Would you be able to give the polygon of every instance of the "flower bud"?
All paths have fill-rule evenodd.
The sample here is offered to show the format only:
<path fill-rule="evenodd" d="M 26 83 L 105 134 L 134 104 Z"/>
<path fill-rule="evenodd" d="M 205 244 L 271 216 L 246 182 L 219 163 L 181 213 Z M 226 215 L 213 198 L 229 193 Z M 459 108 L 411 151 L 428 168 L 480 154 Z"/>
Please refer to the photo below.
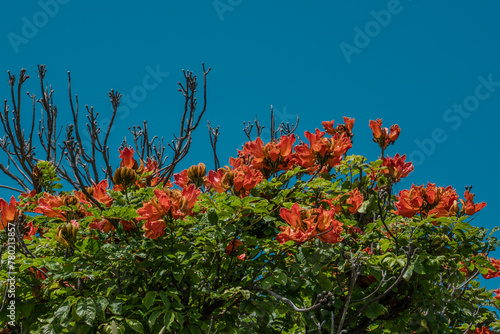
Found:
<path fill-rule="evenodd" d="M 136 172 L 132 169 L 127 167 L 119 167 L 115 172 L 113 177 L 113 181 L 116 185 L 117 184 L 125 186 L 128 186 L 132 184 L 137 180 L 137 176 Z"/>
<path fill-rule="evenodd" d="M 450 214 L 455 215 L 457 215 L 459 212 L 459 208 L 457 200 L 454 200 L 453 204 L 450 209 Z"/>
<path fill-rule="evenodd" d="M 234 182 L 234 173 L 231 171 L 227 171 L 223 176 L 221 179 L 221 185 L 224 189 L 228 190 L 227 189 L 231 188 Z"/>
<path fill-rule="evenodd" d="M 461 203 L 461 208 L 460 213 L 461 215 L 465 214 L 466 204 L 464 200 L 463 199 L 459 199 Z"/>
<path fill-rule="evenodd" d="M 179 210 L 184 213 L 187 213 L 188 209 L 188 200 L 184 197 L 180 197 L 179 202 Z"/>
<path fill-rule="evenodd" d="M 75 205 L 75 206 L 79 204 L 79 199 L 75 196 L 71 195 L 68 195 L 64 196 L 64 203 L 66 206 Z"/>
<path fill-rule="evenodd" d="M 194 165 L 189 168 L 187 172 L 187 175 L 190 181 L 196 185 L 198 187 L 200 187 L 203 183 L 204 176 L 206 175 L 206 168 L 204 164 L 202 163 L 197 164 L 199 165 Z"/>
<path fill-rule="evenodd" d="M 94 192 L 94 187 L 87 187 L 85 188 L 86 190 L 89 194 L 89 195 L 93 196 Z"/>
<path fill-rule="evenodd" d="M 75 243 L 77 238 L 78 226 L 77 224 L 68 223 L 66 224 L 62 224 L 58 226 L 56 231 L 55 238 L 63 247 L 68 248 L 74 246 Z"/>

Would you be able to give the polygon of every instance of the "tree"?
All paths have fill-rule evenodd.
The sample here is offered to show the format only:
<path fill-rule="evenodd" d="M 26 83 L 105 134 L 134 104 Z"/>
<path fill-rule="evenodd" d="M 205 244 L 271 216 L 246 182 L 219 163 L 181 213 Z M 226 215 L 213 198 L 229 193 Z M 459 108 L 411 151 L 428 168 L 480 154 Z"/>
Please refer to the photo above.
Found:
<path fill-rule="evenodd" d="M 32 144 L 33 124 L 27 140 L 20 121 L 20 98 L 16 102 L 12 75 L 13 118 L 11 127 L 7 103 L 1 118 L 7 135 L 1 144 L 11 164 L 17 168 L 21 178 L 2 164 L 1 169 L 20 184 L 25 192 L 8 202 L 0 198 L 2 254 L 1 276 L 5 289 L 0 318 L 5 332 L 34 333 L 217 333 L 362 333 L 368 331 L 375 333 L 492 333 L 500 324 L 493 308 L 498 308 L 497 292 L 481 288 L 477 276 L 500 277 L 500 262 L 488 256 L 499 244 L 490 231 L 473 225 L 470 218 L 487 204 L 475 202 L 469 186 L 461 199 L 452 187 L 438 187 L 432 182 L 393 194 L 395 185 L 414 169 L 405 156 L 383 157 L 386 150 L 398 140 L 400 127 L 383 128 L 382 120 L 370 121 L 374 139 L 382 151 L 380 159 L 371 162 L 362 156 L 346 154 L 352 146 L 354 119 L 344 117 L 344 124 L 322 123 L 324 131 L 304 132 L 308 143 L 297 143 L 296 125 L 271 125 L 271 142 L 265 143 L 258 137 L 263 128 L 256 119 L 257 139 L 251 140 L 252 124 L 246 124 L 247 143 L 225 167 L 219 168 L 216 147 L 218 129 L 209 128 L 216 170 L 207 171 L 203 162 L 173 175 L 175 164 L 187 154 L 191 136 L 206 109 L 206 94 L 202 111 L 196 118 L 196 76 L 184 71 L 186 83 L 180 87 L 186 102 L 179 135 L 170 146 L 174 152 L 173 163 L 164 167 L 163 150 L 149 140 L 146 129 L 133 128 L 134 148 L 125 143 L 119 150 L 120 165 L 113 169 L 107 144 L 108 130 L 102 139 L 92 108 L 87 108 L 89 122 L 87 127 L 96 151 L 83 153 L 78 120 L 78 102 L 73 110 L 74 124 L 68 127 L 63 143 L 56 146 L 56 114 L 50 89 L 43 88 L 44 67 L 39 67 L 46 124 L 38 132 L 47 159 L 36 161 Z M 116 114 L 120 95 L 111 91 L 111 100 Z M 97 168 L 97 154 L 102 154 L 103 168 Z M 63 190 L 62 180 L 72 185 L 74 190 Z M 18 91 L 27 76 L 21 71 Z M 205 88 L 208 71 L 203 68 Z"/>

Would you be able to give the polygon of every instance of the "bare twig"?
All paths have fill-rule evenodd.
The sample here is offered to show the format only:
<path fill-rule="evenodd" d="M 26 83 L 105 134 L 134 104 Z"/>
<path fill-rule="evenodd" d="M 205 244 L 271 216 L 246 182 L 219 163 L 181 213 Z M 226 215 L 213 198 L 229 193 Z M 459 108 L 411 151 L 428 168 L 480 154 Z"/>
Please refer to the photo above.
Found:
<path fill-rule="evenodd" d="M 299 308 L 289 299 L 280 295 L 273 291 L 269 289 L 264 289 L 258 286 L 250 286 L 249 290 L 263 291 L 271 295 L 277 299 L 286 303 L 291 307 L 294 311 L 303 313 L 304 312 L 309 312 L 317 309 L 323 306 L 329 306 L 334 302 L 334 297 L 332 293 L 324 291 L 316 296 L 316 300 L 310 307 L 304 308 Z"/>

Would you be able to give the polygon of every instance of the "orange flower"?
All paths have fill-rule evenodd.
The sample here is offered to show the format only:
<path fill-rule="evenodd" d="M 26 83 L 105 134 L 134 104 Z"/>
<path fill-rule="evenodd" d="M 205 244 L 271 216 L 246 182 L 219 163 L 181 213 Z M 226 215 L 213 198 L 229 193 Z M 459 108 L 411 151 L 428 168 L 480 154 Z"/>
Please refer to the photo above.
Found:
<path fill-rule="evenodd" d="M 297 242 L 303 242 L 319 234 L 319 239 L 328 243 L 335 243 L 341 241 L 342 223 L 334 219 L 335 212 L 332 210 L 327 211 L 322 208 L 318 209 L 301 210 L 300 206 L 296 203 L 292 205 L 291 209 L 281 208 L 280 215 L 290 226 L 279 226 L 282 232 L 277 235 L 277 240 L 282 244 L 289 240 L 293 240 Z"/>
<path fill-rule="evenodd" d="M 46 270 L 42 268 L 38 269 L 34 267 L 30 267 L 30 271 L 36 279 L 42 280 L 46 279 L 47 275 L 46 274 Z"/>
<path fill-rule="evenodd" d="M 484 326 L 480 327 L 476 327 L 476 328 L 473 334 L 497 334 L 497 332 L 493 331 L 488 327 Z"/>
<path fill-rule="evenodd" d="M 421 195 L 421 187 L 415 187 L 413 184 L 411 190 L 406 189 L 399 192 L 399 196 L 395 195 L 398 201 L 394 203 L 397 209 L 394 213 L 401 216 L 410 218 L 414 216 L 420 209 L 423 203 L 423 199 Z"/>
<path fill-rule="evenodd" d="M 107 180 L 103 180 L 98 183 L 93 185 L 93 186 L 86 188 L 87 192 L 99 202 L 109 207 L 110 207 L 113 202 L 113 200 L 107 193 L 108 184 Z M 75 196 L 79 198 L 82 203 L 88 203 L 88 200 L 83 192 L 79 191 L 75 192 Z"/>
<path fill-rule="evenodd" d="M 137 161 L 133 158 L 133 156 L 135 152 L 133 148 L 125 147 L 125 148 L 121 150 L 119 149 L 120 154 L 119 156 L 122 160 L 120 164 L 120 167 L 126 167 L 132 169 L 137 169 L 138 165 Z"/>
<path fill-rule="evenodd" d="M 129 232 L 133 230 L 135 228 L 135 224 L 136 223 L 123 220 L 118 221 L 121 223 L 125 231 Z"/>
<path fill-rule="evenodd" d="M 488 269 L 488 273 L 482 275 L 485 279 L 489 279 L 493 278 L 500 277 L 500 260 L 497 260 L 493 258 L 488 258 L 490 262 L 496 269 L 497 270 Z"/>
<path fill-rule="evenodd" d="M 252 169 L 248 166 L 244 165 L 233 170 L 234 176 L 234 188 L 236 193 L 241 197 L 245 197 L 249 195 L 249 191 L 255 187 L 255 186 L 262 181 L 263 177 L 262 173 L 260 171 Z"/>
<path fill-rule="evenodd" d="M 106 233 L 108 233 L 115 230 L 114 226 L 106 219 L 99 221 L 97 219 L 93 221 L 95 222 L 89 224 L 89 228 L 92 229 L 97 229 L 102 231 Z"/>
<path fill-rule="evenodd" d="M 249 191 L 262 181 L 263 175 L 261 171 L 252 168 L 245 164 L 245 157 L 231 158 L 230 159 L 230 165 L 220 169 L 216 172 L 210 170 L 206 180 L 207 186 L 214 188 L 217 192 L 221 193 L 231 189 L 233 189 L 234 193 L 241 198 L 245 197 L 249 195 Z"/>
<path fill-rule="evenodd" d="M 416 213 L 420 213 L 423 216 L 433 215 L 437 218 L 442 217 L 449 217 L 454 215 L 456 210 L 455 205 L 459 197 L 455 190 L 450 186 L 445 188 L 441 187 L 437 187 L 432 183 L 428 183 L 427 187 L 412 185 L 411 190 L 404 190 L 400 191 L 399 196 L 396 196 L 398 200 L 395 204 L 397 210 L 394 213 L 408 218 L 413 217 Z"/>
<path fill-rule="evenodd" d="M 360 191 L 356 188 L 351 191 L 347 193 L 351 195 L 350 196 L 347 200 L 346 204 L 348 205 L 348 209 L 351 214 L 353 214 L 357 212 L 363 202 L 363 195 L 359 192 Z"/>
<path fill-rule="evenodd" d="M 184 189 L 187 185 L 192 184 L 196 185 L 196 187 L 200 187 L 203 185 L 208 188 L 209 183 L 205 178 L 206 170 L 205 164 L 199 163 L 198 165 L 194 165 L 189 168 L 184 170 L 180 173 L 174 174 L 174 183 L 180 187 Z"/>
<path fill-rule="evenodd" d="M 226 255 L 228 255 L 228 256 L 234 253 L 239 247 L 244 245 L 242 241 L 238 239 L 234 240 L 232 240 L 228 245 L 225 250 Z"/>
<path fill-rule="evenodd" d="M 373 134 L 373 141 L 377 143 L 384 150 L 390 144 L 395 142 L 399 136 L 401 130 L 397 124 L 391 126 L 391 129 L 386 128 L 382 128 L 382 119 L 377 119 L 376 121 L 370 120 L 369 125 L 372 130 Z"/>
<path fill-rule="evenodd" d="M 180 173 L 178 173 L 174 174 L 174 183 L 178 186 L 182 188 L 185 188 L 189 182 L 188 174 L 188 170 L 186 169 L 185 169 Z"/>
<path fill-rule="evenodd" d="M 459 272 L 463 273 L 467 276 L 468 275 L 468 271 L 466 267 L 462 261 L 460 262 L 461 266 L 459 269 Z"/>
<path fill-rule="evenodd" d="M 462 205 L 462 211 L 467 215 L 473 215 L 481 210 L 486 206 L 485 202 L 474 204 L 473 200 L 475 195 L 470 193 L 471 192 L 467 189 L 464 194 L 466 201 L 460 200 L 460 201 Z"/>
<path fill-rule="evenodd" d="M 222 184 L 222 179 L 225 173 L 224 174 L 225 169 L 220 169 L 216 172 L 210 170 L 207 179 L 208 182 L 215 190 L 216 191 L 220 193 L 225 192 L 227 189 L 224 188 Z"/>
<path fill-rule="evenodd" d="M 339 164 L 342 159 L 342 157 L 352 146 L 350 138 L 345 132 L 337 133 L 331 138 L 324 138 L 325 133 L 316 128 L 316 133 L 305 132 L 305 137 L 310 141 L 310 147 L 305 143 L 295 147 L 297 162 L 298 165 L 308 169 L 308 173 L 312 173 L 318 166 L 322 167 L 327 166 L 333 167 Z"/>
<path fill-rule="evenodd" d="M 143 207 L 137 210 L 137 212 L 140 216 L 135 219 L 139 220 L 155 221 L 162 218 L 170 211 L 171 205 L 171 201 L 169 197 L 165 191 L 156 188 L 154 191 L 154 197 L 148 202 L 144 203 Z"/>
<path fill-rule="evenodd" d="M 150 186 L 154 186 L 160 183 L 161 181 L 160 177 L 156 174 L 158 174 L 158 162 L 155 160 L 153 160 L 148 157 L 147 159 L 146 166 L 144 170 L 145 173 L 150 173 L 154 174 L 154 176 L 150 175 L 145 178 L 149 182 Z"/>
<path fill-rule="evenodd" d="M 6 229 L 8 225 L 8 223 L 17 219 L 21 211 L 15 208 L 17 203 L 16 200 L 14 196 L 12 196 L 10 202 L 8 203 L 2 198 L 0 198 L 0 229 Z"/>
<path fill-rule="evenodd" d="M 315 168 L 316 158 L 314 152 L 309 148 L 308 144 L 304 143 L 295 147 L 297 164 L 304 168 L 308 169 L 308 173 L 312 174 L 316 168 L 316 166 Z"/>
<path fill-rule="evenodd" d="M 388 168 L 381 171 L 389 176 L 393 179 L 395 183 L 399 182 L 401 178 L 407 177 L 410 172 L 415 168 L 411 162 L 405 162 L 406 154 L 400 157 L 397 153 L 394 158 L 387 157 L 387 158 L 382 157 L 383 162 L 382 166 Z"/>
<path fill-rule="evenodd" d="M 154 191 L 154 196 L 150 201 L 143 203 L 143 207 L 137 210 L 137 212 L 140 216 L 135 219 L 140 220 L 146 220 L 149 222 L 156 221 L 162 219 L 166 216 L 170 216 L 175 219 L 179 218 L 183 218 L 187 215 L 191 215 L 193 208 L 200 193 L 193 184 L 188 187 L 183 189 L 182 192 L 178 190 L 170 190 L 172 189 L 163 190 L 156 188 Z"/>
<path fill-rule="evenodd" d="M 395 124 L 391 126 L 390 130 L 389 139 L 392 143 L 396 141 L 398 139 L 401 130 L 397 124 Z"/>
<path fill-rule="evenodd" d="M 158 220 L 154 221 L 148 221 L 144 224 L 142 228 L 145 230 L 145 237 L 146 237 L 150 239 L 155 239 L 165 234 L 166 224 L 163 220 Z"/>
<path fill-rule="evenodd" d="M 498 289 L 497 289 L 493 291 L 495 295 L 494 298 L 494 299 L 498 299 L 496 300 L 500 299 L 500 288 Z"/>
<path fill-rule="evenodd" d="M 98 201 L 104 204 L 108 207 L 110 207 L 113 201 L 113 200 L 107 193 L 108 184 L 107 180 L 102 180 L 102 181 L 92 187 L 93 189 L 93 197 Z"/>
<path fill-rule="evenodd" d="M 26 227 L 28 228 L 28 229 L 23 236 L 23 239 L 28 240 L 32 240 L 32 236 L 36 236 L 37 230 L 38 230 L 38 226 L 36 227 L 33 226 L 33 222 L 29 222 Z"/>
<path fill-rule="evenodd" d="M 335 211 L 328 211 L 320 209 L 317 218 L 316 231 L 317 229 L 318 238 L 322 241 L 326 243 L 336 243 L 342 241 L 343 238 L 339 237 L 342 232 L 342 223 L 334 219 Z"/>
<path fill-rule="evenodd" d="M 352 131 L 355 120 L 354 118 L 349 118 L 344 116 L 343 119 L 345 124 L 341 124 L 337 125 L 337 129 L 333 128 L 334 120 L 330 121 L 322 122 L 323 127 L 328 134 L 332 136 L 334 136 L 337 132 L 338 134 L 345 133 L 350 137 L 351 137 L 353 136 Z"/>
<path fill-rule="evenodd" d="M 385 134 L 381 127 L 382 125 L 382 119 L 378 119 L 375 121 L 371 120 L 369 121 L 369 125 L 372 130 L 374 139 L 378 139 L 380 138 Z"/>
<path fill-rule="evenodd" d="M 279 140 L 270 142 L 265 145 L 259 136 L 255 141 L 247 142 L 239 153 L 241 157 L 249 156 L 251 160 L 251 167 L 262 172 L 266 178 L 276 171 L 284 170 L 288 170 L 293 167 L 294 161 L 292 152 L 294 143 L 296 138 L 294 134 L 287 136 L 282 136 Z"/>
<path fill-rule="evenodd" d="M 36 207 L 33 211 L 37 213 L 40 213 L 46 216 L 51 218 L 56 217 L 65 220 L 65 217 L 62 209 L 58 208 L 65 205 L 63 197 L 53 195 L 46 193 L 44 193 L 43 197 L 39 199 L 38 203 L 38 207 Z"/>
<path fill-rule="evenodd" d="M 343 210 L 342 206 L 347 206 L 347 208 L 344 208 L 344 212 L 348 212 L 354 215 L 358 211 L 363 202 L 363 196 L 357 188 L 356 188 L 344 194 L 336 196 L 333 200 L 325 200 L 332 208 L 334 207 L 336 212 L 342 212 Z M 337 202 L 337 204 L 333 204 L 333 202 Z M 341 198 L 345 198 L 341 201 L 340 200 Z"/>

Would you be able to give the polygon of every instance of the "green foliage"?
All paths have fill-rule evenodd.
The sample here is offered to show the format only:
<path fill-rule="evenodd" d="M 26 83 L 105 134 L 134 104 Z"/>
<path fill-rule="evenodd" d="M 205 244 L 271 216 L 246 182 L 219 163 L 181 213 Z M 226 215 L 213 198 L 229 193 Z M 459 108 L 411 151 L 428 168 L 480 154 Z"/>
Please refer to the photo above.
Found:
<path fill-rule="evenodd" d="M 481 287 L 476 276 L 497 271 L 486 255 L 498 246 L 498 240 L 484 229 L 474 226 L 466 214 L 438 218 L 416 215 L 410 219 L 393 214 L 395 195 L 390 195 L 381 205 L 380 192 L 374 187 L 391 187 L 391 180 L 382 176 L 377 184 L 371 175 L 382 170 L 381 160 L 370 163 L 360 156 L 349 156 L 329 172 L 308 176 L 300 166 L 259 183 L 246 198 L 210 190 L 200 195 L 191 215 L 177 219 L 169 218 L 164 234 L 155 239 L 144 238 L 144 221 L 137 220 L 139 210 L 155 197 L 153 188 L 129 187 L 126 192 L 107 190 L 114 202 L 108 207 L 87 207 L 77 219 L 79 226 L 75 248 L 70 251 L 55 240 L 56 230 L 65 218 L 34 215 L 25 217 L 43 233 L 24 241 L 30 254 L 16 258 L 16 322 L 22 325 L 23 333 L 237 333 L 312 333 L 338 331 L 340 326 L 348 332 L 396 333 L 425 332 L 460 333 L 470 325 L 488 323 L 492 327 L 499 325 L 496 314 L 488 308 L 500 305 L 489 291 Z M 280 213 L 295 204 L 304 209 L 335 209 L 335 219 L 343 224 L 339 242 L 327 243 L 314 236 L 302 242 L 291 240 L 280 243 L 277 237 L 289 225 Z M 55 194 L 58 184 L 52 165 L 40 162 L 44 177 L 42 185 L 46 192 Z M 356 188 L 364 197 L 355 212 L 350 212 L 351 204 L 345 204 Z M 7 260 L 3 254 L 0 278 L 4 282 L 8 277 Z M 107 219 L 114 227 L 108 231 L 90 225 Z M 61 209 L 70 212 L 74 207 L 62 205 Z M 4 323 L 9 320 L 3 312 L 0 321 Z M 126 229 L 122 221 L 129 222 L 132 227 Z M 230 250 L 237 240 L 242 244 Z"/>

